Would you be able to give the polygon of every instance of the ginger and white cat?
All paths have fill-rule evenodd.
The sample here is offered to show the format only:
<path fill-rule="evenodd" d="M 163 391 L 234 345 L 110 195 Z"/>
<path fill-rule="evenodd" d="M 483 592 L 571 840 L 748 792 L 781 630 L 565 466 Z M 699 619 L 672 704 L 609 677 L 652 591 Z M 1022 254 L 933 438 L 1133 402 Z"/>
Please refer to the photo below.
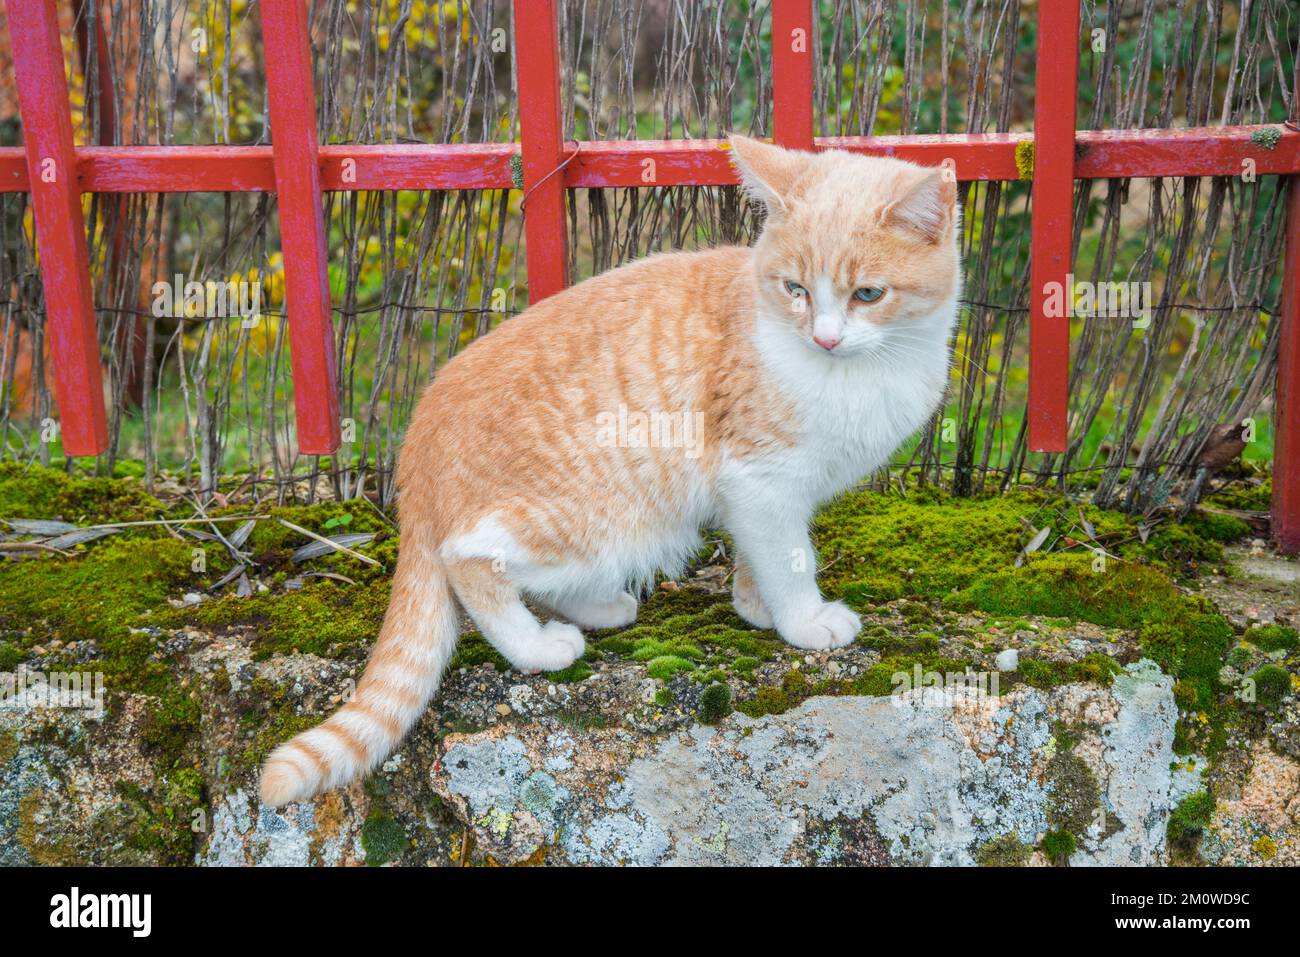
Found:
<path fill-rule="evenodd" d="M 721 525 L 736 543 L 734 606 L 742 618 L 802 649 L 831 649 L 853 641 L 861 622 L 846 605 L 824 601 L 815 581 L 816 557 L 807 529 L 817 508 L 879 466 L 936 411 L 946 390 L 960 279 L 956 185 L 938 169 L 835 151 L 803 154 L 738 136 L 730 140 L 745 188 L 768 210 L 756 246 L 657 255 L 607 272 L 541 302 L 470 346 L 439 374 L 421 400 L 408 429 L 398 471 L 401 542 L 389 609 L 371 659 L 352 699 L 327 721 L 274 750 L 263 769 L 260 794 L 270 806 L 302 799 L 365 774 L 388 755 L 429 703 L 457 641 L 457 601 L 511 666 L 525 672 L 563 669 L 585 652 L 581 629 L 628 626 L 638 614 L 634 587 L 679 568 L 697 547 L 701 525 Z M 643 430 L 609 427 L 613 420 L 679 424 L 653 433 L 691 441 L 647 441 Z M 558 615 L 543 625 L 523 603 L 525 595 Z"/>

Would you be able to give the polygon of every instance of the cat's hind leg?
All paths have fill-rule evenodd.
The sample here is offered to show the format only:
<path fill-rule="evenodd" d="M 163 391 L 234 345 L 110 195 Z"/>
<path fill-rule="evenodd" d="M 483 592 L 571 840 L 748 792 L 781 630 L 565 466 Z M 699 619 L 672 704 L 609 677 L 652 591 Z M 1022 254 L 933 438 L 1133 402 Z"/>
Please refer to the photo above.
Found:
<path fill-rule="evenodd" d="M 607 598 L 588 595 L 569 595 L 547 600 L 546 604 L 561 616 L 583 629 L 595 629 L 618 628 L 632 624 L 637 617 L 638 603 L 635 597 L 626 590 L 611 598 Z"/>
<path fill-rule="evenodd" d="M 554 671 L 566 668 L 584 654 L 585 642 L 578 628 L 565 622 L 552 621 L 542 625 L 524 604 L 517 587 L 499 563 L 484 558 L 458 558 L 443 554 L 448 577 L 457 598 L 488 641 L 516 668 L 524 672 Z"/>
<path fill-rule="evenodd" d="M 751 626 L 761 629 L 771 629 L 774 624 L 773 619 L 763 602 L 749 565 L 743 558 L 737 558 L 733 583 L 733 606 L 739 616 Z"/>

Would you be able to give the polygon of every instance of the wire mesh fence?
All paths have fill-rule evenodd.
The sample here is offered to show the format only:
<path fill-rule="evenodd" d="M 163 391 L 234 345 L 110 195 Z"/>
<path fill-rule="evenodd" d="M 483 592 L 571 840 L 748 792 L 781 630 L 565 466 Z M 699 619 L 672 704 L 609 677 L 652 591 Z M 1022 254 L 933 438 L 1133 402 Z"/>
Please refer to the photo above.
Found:
<path fill-rule="evenodd" d="M 329 458 L 300 455 L 295 445 L 276 200 L 273 193 L 87 194 L 85 202 L 100 342 L 109 396 L 110 449 L 98 465 L 107 471 L 139 461 L 149 483 L 163 472 L 204 492 L 239 485 L 256 496 L 368 495 L 387 505 L 401 431 L 422 386 L 465 345 L 526 306 L 521 190 L 328 192 L 325 209 L 344 448 Z M 1075 277 L 1097 289 L 1120 283 L 1146 297 L 1142 316 L 1081 315 L 1071 321 L 1070 447 L 1062 454 L 1030 453 L 1026 437 L 1029 182 L 963 183 L 964 308 L 947 405 L 895 462 L 963 494 L 1029 480 L 1087 489 L 1102 503 L 1141 511 L 1196 483 L 1201 455 L 1216 426 L 1252 420 L 1249 458 L 1269 460 L 1284 226 L 1284 184 L 1278 176 L 1241 177 L 1078 181 L 1074 206 Z M 1039 47 L 1029 0 L 820 0 L 814 20 L 814 119 L 818 135 L 1012 132 L 1031 126 L 1036 62 L 1061 52 Z M 771 5 L 709 0 L 564 0 L 559 19 L 563 135 L 574 140 L 701 138 L 772 132 Z M 310 8 L 321 143 L 511 143 L 519 138 L 514 20 L 507 0 L 361 2 L 318 0 Z M 241 0 L 108 0 L 63 7 L 78 144 L 269 144 L 263 46 L 256 7 Z M 1082 6 L 1079 126 L 1112 129 L 1293 122 L 1298 12 L 1282 0 L 1199 4 L 1113 1 Z M 657 250 L 751 241 L 762 218 L 734 186 L 576 189 L 568 192 L 570 274 L 579 279 Z M 59 461 L 44 301 L 27 195 L 3 192 L 0 196 L 0 426 L 4 459 Z M 15 96 L 0 86 L 0 146 L 22 142 Z M 214 309 L 214 286 L 233 293 Z"/>

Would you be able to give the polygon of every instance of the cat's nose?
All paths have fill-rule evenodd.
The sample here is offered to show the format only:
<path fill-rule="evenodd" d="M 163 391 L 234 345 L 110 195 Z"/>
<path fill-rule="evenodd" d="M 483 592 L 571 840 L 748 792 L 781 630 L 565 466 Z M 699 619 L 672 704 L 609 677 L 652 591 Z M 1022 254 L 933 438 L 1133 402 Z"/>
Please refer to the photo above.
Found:
<path fill-rule="evenodd" d="M 814 336 L 814 342 L 829 352 L 833 350 L 841 341 L 841 337 L 830 337 Z"/>

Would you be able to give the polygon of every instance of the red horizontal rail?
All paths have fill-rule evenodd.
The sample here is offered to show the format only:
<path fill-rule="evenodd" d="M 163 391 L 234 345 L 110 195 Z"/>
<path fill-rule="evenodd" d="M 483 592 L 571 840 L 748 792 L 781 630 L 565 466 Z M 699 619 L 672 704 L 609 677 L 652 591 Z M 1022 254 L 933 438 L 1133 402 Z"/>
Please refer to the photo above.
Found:
<path fill-rule="evenodd" d="M 1257 175 L 1300 174 L 1300 132 L 1277 125 L 1078 132 L 1074 178 L 1087 179 L 1240 175 L 1245 160 L 1254 160 Z M 273 192 L 275 185 L 271 146 L 88 146 L 75 149 L 82 192 Z M 510 157 L 520 151 L 517 143 L 473 144 L 324 145 L 319 148 L 322 189 L 326 192 L 393 189 L 502 189 L 511 187 Z M 582 142 L 576 158 L 558 175 L 566 188 L 644 187 L 643 159 L 655 159 L 658 185 L 724 186 L 738 182 L 721 139 Z M 1034 139 L 1029 133 L 815 138 L 817 148 L 838 148 L 868 155 L 890 156 L 932 166 L 952 158 L 959 181 L 1017 180 L 1016 146 Z M 23 148 L 0 148 L 0 192 L 27 192 L 30 186 Z M 1252 139 L 1267 130 L 1279 137 L 1271 149 Z"/>

